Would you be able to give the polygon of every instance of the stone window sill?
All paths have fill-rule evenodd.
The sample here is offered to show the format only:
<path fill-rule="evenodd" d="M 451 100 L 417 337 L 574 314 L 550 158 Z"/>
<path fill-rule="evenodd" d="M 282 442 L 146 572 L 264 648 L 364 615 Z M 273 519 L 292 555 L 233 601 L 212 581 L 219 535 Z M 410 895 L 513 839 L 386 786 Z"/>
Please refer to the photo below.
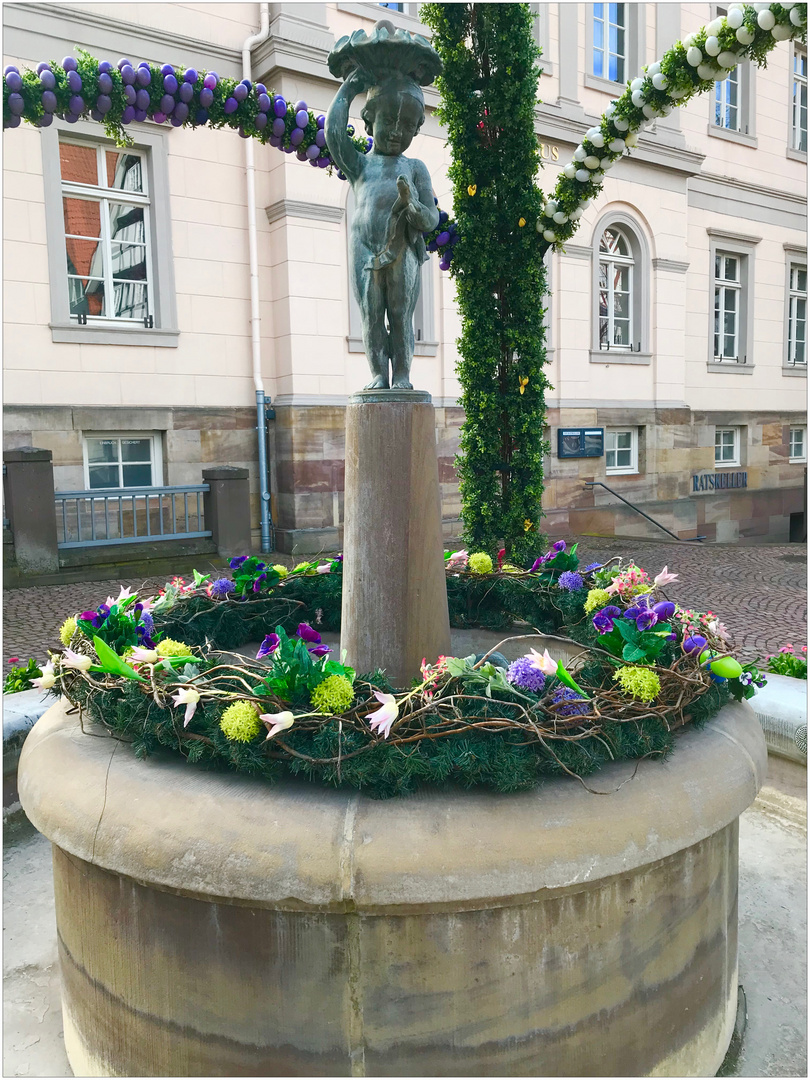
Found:
<path fill-rule="evenodd" d="M 808 156 L 806 151 L 797 150 L 790 147 L 788 147 L 786 151 L 786 159 L 799 161 L 807 164 Z"/>
<path fill-rule="evenodd" d="M 80 325 L 72 323 L 51 323 L 52 341 L 56 343 L 71 342 L 81 344 L 153 346 L 162 347 L 177 347 L 180 333 L 179 329 L 133 327 Z"/>
<path fill-rule="evenodd" d="M 590 362 L 598 364 L 616 364 L 639 365 L 647 365 L 651 364 L 651 353 L 645 352 L 625 352 L 617 350 L 590 350 Z"/>
<path fill-rule="evenodd" d="M 782 372 L 783 376 L 788 377 L 792 377 L 807 378 L 807 369 L 806 365 L 799 366 L 798 364 L 794 366 L 787 366 L 783 367 Z"/>
<path fill-rule="evenodd" d="M 753 148 L 758 148 L 758 141 L 756 137 L 744 132 L 719 126 L 711 123 L 707 126 L 708 135 L 712 137 L 718 138 Z"/>
<path fill-rule="evenodd" d="M 608 94 L 616 99 L 624 93 L 627 84 L 617 82 L 587 73 L 584 73 L 584 85 L 589 88 Z"/>
<path fill-rule="evenodd" d="M 414 355 L 419 356 L 436 356 L 438 351 L 439 342 L 423 340 L 414 342 Z M 358 353 L 365 354 L 365 349 L 361 338 L 353 337 L 349 336 L 347 339 L 350 353 Z"/>
<path fill-rule="evenodd" d="M 710 372 L 717 372 L 749 375 L 754 371 L 754 364 L 721 363 L 709 362 L 706 369 Z"/>

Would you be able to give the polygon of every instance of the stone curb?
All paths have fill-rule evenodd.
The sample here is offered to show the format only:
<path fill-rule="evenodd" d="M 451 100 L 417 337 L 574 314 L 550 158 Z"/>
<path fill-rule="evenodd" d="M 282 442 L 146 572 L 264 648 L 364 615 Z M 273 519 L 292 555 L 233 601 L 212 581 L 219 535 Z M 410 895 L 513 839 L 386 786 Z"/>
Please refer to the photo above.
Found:
<path fill-rule="evenodd" d="M 36 722 L 50 707 L 54 701 L 53 697 L 37 689 L 11 694 L 3 694 L 3 815 L 4 819 L 21 809 L 17 791 L 17 768 L 22 747 L 28 734 Z"/>
<path fill-rule="evenodd" d="M 774 753 L 806 766 L 807 681 L 770 673 L 766 673 L 767 686 L 759 690 L 750 702 L 764 731 L 769 753 Z M 805 728 L 804 751 L 800 747 L 800 730 Z"/>

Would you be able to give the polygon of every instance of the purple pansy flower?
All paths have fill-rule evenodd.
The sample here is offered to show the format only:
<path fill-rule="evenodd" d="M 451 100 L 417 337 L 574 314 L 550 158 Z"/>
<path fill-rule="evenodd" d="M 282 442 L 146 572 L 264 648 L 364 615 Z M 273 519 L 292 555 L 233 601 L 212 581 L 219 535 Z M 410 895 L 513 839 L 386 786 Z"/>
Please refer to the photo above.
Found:
<path fill-rule="evenodd" d="M 558 580 L 558 586 L 562 589 L 570 591 L 576 591 L 584 588 L 584 581 L 580 574 L 573 571 L 565 571 L 560 576 Z"/>
<path fill-rule="evenodd" d="M 613 620 L 621 615 L 621 609 L 614 605 L 608 605 L 597 613 L 593 618 L 592 622 L 595 629 L 601 634 L 606 634 L 614 629 L 614 624 Z"/>
<path fill-rule="evenodd" d="M 229 564 L 230 568 L 235 569 L 239 568 L 243 563 L 247 560 L 248 556 L 241 556 L 230 559 Z"/>
<path fill-rule="evenodd" d="M 274 652 L 278 647 L 280 643 L 280 637 L 275 633 L 271 633 L 266 635 L 256 655 L 256 659 L 260 659 Z"/>
<path fill-rule="evenodd" d="M 546 559 L 542 556 L 537 558 L 530 568 L 530 572 L 533 572 L 539 569 L 543 564 Z"/>
<path fill-rule="evenodd" d="M 262 581 L 266 580 L 267 574 L 262 573 L 255 579 L 253 585 L 253 589 L 254 593 L 258 593 L 260 590 Z"/>
<path fill-rule="evenodd" d="M 753 675 L 749 672 L 743 671 L 739 678 L 740 685 L 747 686 L 751 685 L 753 681 Z"/>
<path fill-rule="evenodd" d="M 566 542 L 563 540 L 559 540 L 552 545 L 551 551 L 555 553 L 563 553 L 566 549 Z"/>
<path fill-rule="evenodd" d="M 636 625 L 638 630 L 641 631 L 649 629 L 658 623 L 658 617 L 653 610 L 646 610 L 640 612 L 636 619 Z"/>
<path fill-rule="evenodd" d="M 315 644 L 320 644 L 322 640 L 320 634 L 312 628 L 309 624 L 301 623 L 298 627 L 296 632 L 298 637 L 305 641 Z"/>
<path fill-rule="evenodd" d="M 315 657 L 320 658 L 332 652 L 332 649 L 324 644 L 318 644 L 308 649 L 309 653 Z"/>

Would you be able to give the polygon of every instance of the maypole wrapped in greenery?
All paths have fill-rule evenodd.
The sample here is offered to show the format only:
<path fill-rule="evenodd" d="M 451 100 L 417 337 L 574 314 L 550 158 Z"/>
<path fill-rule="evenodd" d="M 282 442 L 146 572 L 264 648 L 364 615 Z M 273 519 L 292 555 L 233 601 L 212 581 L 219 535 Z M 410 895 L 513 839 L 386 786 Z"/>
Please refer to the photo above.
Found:
<path fill-rule="evenodd" d="M 460 4 L 424 4 L 420 16 L 434 31 L 433 43 L 444 63 L 444 74 L 437 80 L 442 96 L 439 117 L 446 127 L 453 160 L 448 173 L 453 183 L 455 220 L 461 239 L 454 248 L 452 265 L 462 326 L 458 372 L 465 415 L 458 466 L 465 540 L 471 548 L 495 555 L 503 543 L 511 559 L 528 562 L 536 545 L 543 487 L 542 469 L 545 375 L 543 308 L 546 283 L 542 248 L 533 229 L 545 202 L 535 180 L 541 163 L 534 124 L 539 52 L 532 38 L 532 18 L 527 4 Z"/>

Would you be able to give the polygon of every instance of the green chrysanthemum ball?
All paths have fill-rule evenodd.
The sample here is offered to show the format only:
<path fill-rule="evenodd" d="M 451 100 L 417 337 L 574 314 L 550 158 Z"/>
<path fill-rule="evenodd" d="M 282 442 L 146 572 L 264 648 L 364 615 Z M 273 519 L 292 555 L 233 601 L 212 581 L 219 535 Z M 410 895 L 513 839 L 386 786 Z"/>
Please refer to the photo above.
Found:
<path fill-rule="evenodd" d="M 255 706 L 248 701 L 237 701 L 228 707 L 223 713 L 220 719 L 220 727 L 228 740 L 247 743 L 251 741 L 261 732 L 262 728 Z"/>
<path fill-rule="evenodd" d="M 276 571 L 280 578 L 282 579 L 288 576 L 289 571 L 284 565 L 280 564 L 273 564 L 272 569 Z"/>
<path fill-rule="evenodd" d="M 155 646 L 159 656 L 164 657 L 169 657 L 186 656 L 191 655 L 191 650 L 189 646 L 179 641 L 169 638 L 165 638 Z"/>
<path fill-rule="evenodd" d="M 325 714 L 335 715 L 345 712 L 350 706 L 354 699 L 354 693 L 352 685 L 348 678 L 342 675 L 333 675 L 328 677 L 316 686 L 312 692 L 310 698 L 312 707 Z"/>
<path fill-rule="evenodd" d="M 660 679 L 656 673 L 648 669 L 634 666 L 627 666 L 619 669 L 615 672 L 613 678 L 619 682 L 624 692 L 644 702 L 652 702 L 660 692 Z"/>
<path fill-rule="evenodd" d="M 491 557 L 485 553 L 480 552 L 469 555 L 468 566 L 471 571 L 478 574 L 487 574 L 492 572 L 493 568 L 493 563 Z"/>
<path fill-rule="evenodd" d="M 609 593 L 603 589 L 591 589 L 588 593 L 584 606 L 585 613 L 590 613 L 595 610 L 602 608 L 610 603 L 611 597 Z"/>
<path fill-rule="evenodd" d="M 60 628 L 59 634 L 62 644 L 67 647 L 70 643 L 77 629 L 77 622 L 75 616 L 71 616 L 64 622 Z"/>

